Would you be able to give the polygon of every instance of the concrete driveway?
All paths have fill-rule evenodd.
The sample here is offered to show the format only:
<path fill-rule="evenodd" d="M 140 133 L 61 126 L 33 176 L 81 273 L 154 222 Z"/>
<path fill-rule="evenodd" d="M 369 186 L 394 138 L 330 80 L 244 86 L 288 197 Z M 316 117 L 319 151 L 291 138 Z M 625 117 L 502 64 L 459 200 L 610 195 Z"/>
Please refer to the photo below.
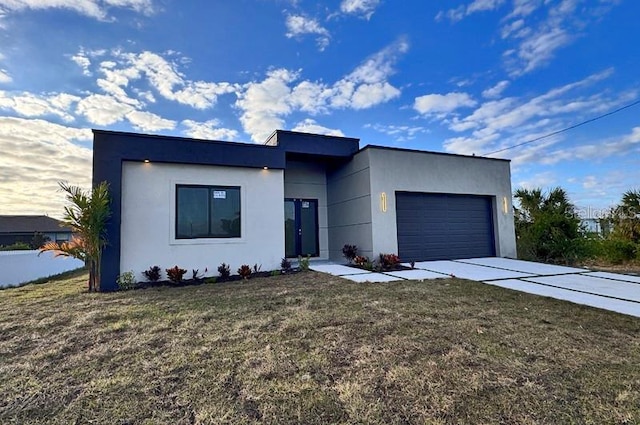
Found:
<path fill-rule="evenodd" d="M 511 259 L 490 257 L 459 260 L 428 261 L 416 263 L 413 270 L 380 273 L 370 272 L 330 263 L 311 264 L 311 269 L 342 277 L 357 282 L 385 282 L 401 280 L 417 280 L 456 277 L 472 280 L 523 292 L 559 299 L 634 316 L 640 317 L 640 276 L 601 272 L 595 272 L 585 269 L 545 264 Z"/>

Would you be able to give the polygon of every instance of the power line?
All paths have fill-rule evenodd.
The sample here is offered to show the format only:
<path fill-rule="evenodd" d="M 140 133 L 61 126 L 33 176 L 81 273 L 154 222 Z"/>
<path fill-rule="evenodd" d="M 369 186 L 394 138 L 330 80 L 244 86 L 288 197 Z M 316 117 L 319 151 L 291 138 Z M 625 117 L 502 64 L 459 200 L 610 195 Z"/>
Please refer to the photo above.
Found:
<path fill-rule="evenodd" d="M 514 145 L 510 146 L 494 151 L 487 153 L 482 154 L 482 156 L 486 156 L 491 155 L 539 141 L 540 140 L 574 129 L 584 125 L 601 119 L 637 105 L 640 104 L 640 99 L 630 104 L 628 104 L 613 111 L 607 113 L 587 120 L 560 130 L 555 131 L 550 133 L 527 141 Z"/>

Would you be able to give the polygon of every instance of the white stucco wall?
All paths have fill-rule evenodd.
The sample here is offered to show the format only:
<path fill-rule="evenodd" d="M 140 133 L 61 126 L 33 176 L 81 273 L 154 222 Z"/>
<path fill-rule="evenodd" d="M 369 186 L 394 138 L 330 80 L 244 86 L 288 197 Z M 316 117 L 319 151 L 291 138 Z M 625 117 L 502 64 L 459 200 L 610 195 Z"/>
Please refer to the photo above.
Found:
<path fill-rule="evenodd" d="M 192 269 L 198 269 L 202 272 L 208 267 L 207 276 L 217 276 L 217 267 L 223 262 L 230 264 L 233 274 L 241 264 L 262 265 L 262 270 L 278 269 L 284 253 L 284 212 L 283 171 L 233 167 L 207 166 L 130 162 L 124 162 L 123 167 L 122 192 L 121 247 L 120 272 L 132 270 L 138 279 L 142 279 L 142 272 L 151 266 L 157 265 L 164 269 L 177 265 L 188 270 L 189 277 Z M 179 184 L 237 186 L 241 187 L 241 238 L 221 239 L 175 239 L 175 187 Z"/>
<path fill-rule="evenodd" d="M 497 256 L 516 258 L 516 249 L 511 190 L 510 164 L 506 161 L 409 151 L 374 148 L 369 148 L 371 187 L 371 211 L 373 227 L 372 237 L 374 252 L 398 253 L 395 191 L 402 191 L 483 195 L 493 197 L 494 228 Z M 382 212 L 380 206 L 380 194 L 385 192 L 387 197 L 387 212 Z M 503 212 L 503 198 L 507 198 L 507 212 Z"/>
<path fill-rule="evenodd" d="M 0 268 L 3 272 L 0 278 L 0 288 L 11 286 L 19 285 L 23 283 L 84 267 L 84 262 L 73 258 L 59 256 L 55 257 L 53 252 L 43 252 L 41 255 L 38 250 L 23 250 L 21 251 L 6 251 L 0 252 Z"/>
<path fill-rule="evenodd" d="M 284 198 L 313 199 L 318 199 L 318 227 L 319 249 L 319 259 L 328 259 L 327 202 L 327 192 L 326 171 L 324 165 L 310 162 L 287 161 L 286 168 L 284 175 Z"/>

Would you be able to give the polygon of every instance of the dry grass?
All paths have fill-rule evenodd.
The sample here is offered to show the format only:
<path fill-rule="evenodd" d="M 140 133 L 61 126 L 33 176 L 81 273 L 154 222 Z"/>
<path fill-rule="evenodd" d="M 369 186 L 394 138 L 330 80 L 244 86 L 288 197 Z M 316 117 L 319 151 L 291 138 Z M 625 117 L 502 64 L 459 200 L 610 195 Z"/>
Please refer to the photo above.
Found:
<path fill-rule="evenodd" d="M 0 291 L 0 423 L 5 424 L 216 424 L 360 423 L 365 424 L 571 424 L 640 423 L 640 319 L 456 279 L 382 284 L 357 284 L 311 272 L 238 283 L 182 288 L 162 288 L 110 294 L 87 294 L 83 287 L 86 274 L 48 283 Z"/>

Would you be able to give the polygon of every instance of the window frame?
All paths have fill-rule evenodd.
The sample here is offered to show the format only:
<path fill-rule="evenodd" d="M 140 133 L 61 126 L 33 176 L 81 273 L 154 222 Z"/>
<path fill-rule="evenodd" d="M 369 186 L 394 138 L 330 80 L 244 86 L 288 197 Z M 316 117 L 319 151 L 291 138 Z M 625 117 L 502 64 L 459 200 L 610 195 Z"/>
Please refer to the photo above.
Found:
<path fill-rule="evenodd" d="M 199 240 L 240 240 L 242 237 L 242 186 L 222 185 L 182 184 L 176 183 L 175 186 L 175 194 L 174 198 L 175 204 L 174 212 L 175 216 L 174 221 L 174 240 L 178 241 Z M 207 203 L 207 224 L 208 230 L 207 235 L 191 237 L 187 236 L 181 236 L 179 232 L 179 192 L 181 188 L 208 189 Z M 212 234 L 213 201 L 213 191 L 228 190 L 230 189 L 238 191 L 239 228 L 238 235 L 224 236 L 216 235 Z"/>

